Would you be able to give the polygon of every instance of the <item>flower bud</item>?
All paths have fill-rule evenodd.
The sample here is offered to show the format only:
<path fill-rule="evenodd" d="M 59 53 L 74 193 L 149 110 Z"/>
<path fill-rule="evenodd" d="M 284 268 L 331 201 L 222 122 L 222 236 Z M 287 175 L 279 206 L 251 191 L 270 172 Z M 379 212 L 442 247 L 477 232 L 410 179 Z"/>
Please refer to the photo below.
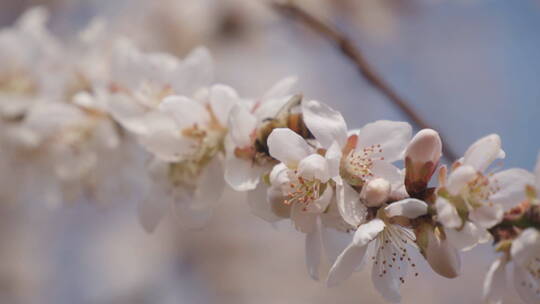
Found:
<path fill-rule="evenodd" d="M 460 274 L 461 264 L 460 256 L 458 250 L 451 245 L 438 228 L 434 228 L 432 225 L 427 224 L 422 226 L 420 233 L 417 232 L 418 243 L 425 258 L 434 271 L 440 275 L 447 278 L 455 278 Z"/>
<path fill-rule="evenodd" d="M 423 129 L 415 135 L 409 144 L 405 152 L 405 160 L 406 170 L 405 185 L 409 194 L 414 197 L 422 194 L 427 187 L 429 181 L 434 173 L 442 153 L 442 143 L 438 133 L 431 129 Z"/>
<path fill-rule="evenodd" d="M 391 189 L 391 185 L 386 179 L 382 178 L 377 178 L 368 182 L 362 189 L 361 194 L 361 198 L 366 206 L 371 207 L 379 207 L 388 200 L 390 193 Z"/>

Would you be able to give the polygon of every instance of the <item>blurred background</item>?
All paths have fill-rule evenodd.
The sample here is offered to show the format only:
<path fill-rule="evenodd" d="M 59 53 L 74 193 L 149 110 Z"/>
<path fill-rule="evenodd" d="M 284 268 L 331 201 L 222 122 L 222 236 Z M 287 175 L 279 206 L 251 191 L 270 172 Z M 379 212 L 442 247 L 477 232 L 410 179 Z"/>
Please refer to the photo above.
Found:
<path fill-rule="evenodd" d="M 56 304 L 89 303 L 93 304 L 250 303 L 384 303 L 372 287 L 368 271 L 357 273 L 343 285 L 329 289 L 321 282 L 312 281 L 304 270 L 304 237 L 286 223 L 274 227 L 251 215 L 242 195 L 228 190 L 211 224 L 201 231 L 183 231 L 169 219 L 152 235 L 146 234 L 138 223 L 135 204 L 128 201 L 116 202 L 104 207 L 83 203 L 52 210 L 43 206 L 0 206 L 0 302 L 8 304 L 29 303 Z M 507 156 L 503 165 L 532 169 L 540 146 L 540 2 L 536 0 L 511 1 L 501 0 L 308 0 L 299 2 L 310 12 L 333 23 L 350 36 L 375 68 L 430 125 L 446 134 L 445 143 L 461 155 L 474 140 L 490 133 L 500 133 Z M 354 66 L 327 42 L 301 25 L 275 13 L 263 0 L 153 0 L 0 0 L 0 26 L 9 26 L 26 8 L 43 4 L 51 11 L 50 30 L 69 42 L 95 17 L 106 19 L 109 31 L 134 39 L 142 49 L 165 51 L 181 56 L 197 45 L 207 45 L 215 57 L 217 80 L 237 88 L 243 96 L 257 96 L 282 77 L 293 74 L 299 77 L 298 92 L 329 104 L 343 113 L 351 129 L 377 119 L 408 120 L 388 100 L 359 77 Z M 463 254 L 463 277 L 452 281 L 437 276 L 418 258 L 422 271 L 418 278 L 409 278 L 402 288 L 403 303 L 480 303 L 483 277 L 494 257 L 488 245 Z M 507 303 L 518 303 L 513 290 L 509 289 Z"/>

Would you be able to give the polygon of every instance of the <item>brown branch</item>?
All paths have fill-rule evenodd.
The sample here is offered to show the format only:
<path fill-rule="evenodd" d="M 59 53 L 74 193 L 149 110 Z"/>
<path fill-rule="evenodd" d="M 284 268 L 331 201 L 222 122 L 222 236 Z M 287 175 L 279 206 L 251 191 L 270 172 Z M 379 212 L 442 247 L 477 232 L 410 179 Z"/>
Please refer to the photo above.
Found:
<path fill-rule="evenodd" d="M 299 21 L 320 35 L 334 43 L 337 48 L 356 65 L 357 69 L 366 81 L 391 101 L 395 105 L 419 128 L 430 128 L 428 124 L 412 109 L 404 99 L 393 90 L 390 86 L 373 68 L 362 53 L 346 35 L 329 25 L 318 19 L 290 1 L 273 2 L 273 4 L 276 10 Z M 451 162 L 457 159 L 457 154 L 445 143 L 443 150 L 444 156 Z M 439 132 L 442 139 L 443 135 Z"/>

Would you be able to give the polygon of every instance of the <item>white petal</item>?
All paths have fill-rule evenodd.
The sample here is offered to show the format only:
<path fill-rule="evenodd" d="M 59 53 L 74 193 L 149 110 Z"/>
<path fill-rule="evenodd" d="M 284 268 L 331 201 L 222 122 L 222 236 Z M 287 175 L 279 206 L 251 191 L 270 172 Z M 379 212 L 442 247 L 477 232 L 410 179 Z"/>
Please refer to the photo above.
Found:
<path fill-rule="evenodd" d="M 336 185 L 337 196 L 337 200 L 338 208 L 339 212 L 345 221 L 352 226 L 356 227 L 361 224 L 366 220 L 367 214 L 367 207 L 360 202 L 359 195 L 353 188 L 346 183 L 342 185 Z"/>
<path fill-rule="evenodd" d="M 379 233 L 383 231 L 386 225 L 382 220 L 376 218 L 372 220 L 365 224 L 359 226 L 354 235 L 353 242 L 354 246 L 365 246 L 379 235 Z"/>
<path fill-rule="evenodd" d="M 257 120 L 255 116 L 251 114 L 247 108 L 242 104 L 237 104 L 232 107 L 228 122 L 229 131 L 233 141 L 237 147 L 243 148 L 252 144 L 251 136 L 255 130 L 257 124 Z"/>
<path fill-rule="evenodd" d="M 228 86 L 219 84 L 211 87 L 210 92 L 210 104 L 212 108 L 214 114 L 218 119 L 222 126 L 226 126 L 228 122 L 229 114 L 233 106 L 240 100 L 235 90 Z"/>
<path fill-rule="evenodd" d="M 301 136 L 289 129 L 283 128 L 275 128 L 268 138 L 267 143 L 269 148 L 269 152 L 272 157 L 284 163 L 290 167 L 296 167 L 301 160 L 311 154 L 311 148 Z"/>
<path fill-rule="evenodd" d="M 173 129 L 164 129 L 162 130 L 153 130 L 149 135 L 142 135 L 138 137 L 139 143 L 154 155 L 164 161 L 172 162 L 181 160 L 190 155 L 196 150 L 196 144 L 193 140 L 181 136 L 177 130 Z"/>
<path fill-rule="evenodd" d="M 428 235 L 428 243 L 425 254 L 428 262 L 434 271 L 443 276 L 449 278 L 455 278 L 460 274 L 461 266 L 461 259 L 458 250 L 446 239 L 444 240 L 434 234 L 433 228 L 427 231 Z M 446 232 L 449 229 L 445 229 Z"/>
<path fill-rule="evenodd" d="M 328 149 L 326 152 L 325 157 L 327 159 L 328 165 L 328 169 L 330 178 L 334 178 L 339 177 L 340 165 L 340 163 L 342 155 L 341 149 L 338 143 L 334 142 Z"/>
<path fill-rule="evenodd" d="M 408 123 L 382 120 L 367 124 L 360 130 L 356 151 L 359 151 L 367 147 L 380 145 L 381 153 L 376 154 L 377 156 L 384 157 L 385 161 L 392 162 L 400 159 L 412 136 L 412 128 Z"/>
<path fill-rule="evenodd" d="M 502 304 L 506 290 L 506 263 L 504 257 L 501 257 L 494 261 L 494 263 L 490 267 L 487 273 L 484 281 L 483 290 L 483 298 L 486 303 L 491 304 Z"/>
<path fill-rule="evenodd" d="M 267 190 L 266 197 L 266 201 L 269 207 L 271 212 L 280 219 L 287 218 L 292 218 L 292 206 L 283 202 L 287 199 L 286 198 L 283 193 L 281 188 L 271 186 Z M 247 194 L 249 198 L 249 194 L 254 191 L 251 191 Z M 260 211 L 262 212 L 262 206 Z"/>
<path fill-rule="evenodd" d="M 477 171 L 473 167 L 466 165 L 462 165 L 455 170 L 449 175 L 448 180 L 446 187 L 450 194 L 454 195 L 458 195 L 466 185 L 477 177 Z"/>
<path fill-rule="evenodd" d="M 223 191 L 225 187 L 225 183 L 223 177 L 223 165 L 219 157 L 215 157 L 204 169 L 199 178 L 197 185 L 197 189 L 195 190 L 194 197 L 195 199 L 200 201 L 202 207 L 206 208 L 207 207 L 213 208 L 219 201 L 221 197 Z"/>
<path fill-rule="evenodd" d="M 332 187 L 328 186 L 319 198 L 308 204 L 307 208 L 306 206 L 306 211 L 314 213 L 323 213 L 326 209 L 330 203 L 333 197 L 333 191 Z"/>
<path fill-rule="evenodd" d="M 310 131 L 324 148 L 328 148 L 336 140 L 340 146 L 344 146 L 347 139 L 347 127 L 343 116 L 337 111 L 324 104 L 314 100 L 302 101 L 302 110 L 304 122 Z"/>
<path fill-rule="evenodd" d="M 76 93 L 72 98 L 72 102 L 76 105 L 83 108 L 99 108 L 99 105 L 95 97 L 95 96 L 92 95 L 85 91 L 83 91 Z"/>
<path fill-rule="evenodd" d="M 207 207 L 205 202 L 201 202 L 194 199 L 192 189 L 180 188 L 176 187 L 173 192 L 174 198 L 174 214 L 177 222 L 183 227 L 189 229 L 201 229 L 208 223 L 212 215 L 212 209 Z"/>
<path fill-rule="evenodd" d="M 210 117 L 208 112 L 202 104 L 194 100 L 181 96 L 168 96 L 159 104 L 159 110 L 170 115 L 174 118 L 179 127 L 190 127 L 196 125 L 203 126 L 210 122 Z"/>
<path fill-rule="evenodd" d="M 114 149 L 119 147 L 120 143 L 120 138 L 119 133 L 116 126 L 112 120 L 103 120 L 96 126 L 94 130 L 97 143 L 101 147 L 108 149 Z"/>
<path fill-rule="evenodd" d="M 322 244 L 324 249 L 325 254 L 330 264 L 334 264 L 338 257 L 352 241 L 352 234 L 340 231 L 333 228 L 325 226 L 325 222 L 324 217 L 320 218 L 323 219 L 321 227 Z M 324 214 L 327 215 L 327 213 Z"/>
<path fill-rule="evenodd" d="M 156 184 L 160 182 L 155 180 L 150 187 L 149 192 L 146 196 L 144 200 L 141 200 L 138 206 L 138 210 L 139 220 L 140 224 L 142 225 L 146 232 L 151 233 L 153 232 L 163 217 L 164 217 L 165 213 L 170 206 L 172 206 L 172 202 L 170 198 L 170 194 L 164 185 Z"/>
<path fill-rule="evenodd" d="M 297 82 L 297 78 L 293 76 L 292 76 L 285 78 L 276 83 L 275 85 L 266 92 L 262 99 L 264 100 L 268 100 L 272 99 L 281 98 L 291 94 L 292 89 L 296 83 Z"/>
<path fill-rule="evenodd" d="M 254 109 L 254 114 L 260 122 L 269 118 L 274 118 L 283 107 L 290 101 L 292 88 L 296 82 L 296 77 L 289 77 L 280 81 L 269 90 L 261 99 L 257 100 L 256 105 Z"/>
<path fill-rule="evenodd" d="M 358 247 L 351 243 L 337 258 L 330 270 L 328 276 L 326 284 L 329 287 L 337 286 L 336 285 L 350 277 L 353 272 L 361 265 L 367 249 L 367 246 Z"/>
<path fill-rule="evenodd" d="M 470 166 L 474 167 L 478 171 L 483 172 L 493 161 L 502 156 L 501 151 L 501 141 L 500 137 L 496 134 L 492 134 L 478 140 L 469 147 L 464 156 L 463 163 Z"/>
<path fill-rule="evenodd" d="M 479 227 L 472 222 L 466 221 L 461 230 L 451 229 L 445 229 L 447 239 L 453 246 L 459 250 L 463 251 L 467 251 L 475 247 L 477 244 L 485 242 L 490 239 L 485 235 L 491 235 L 484 229 Z"/>
<path fill-rule="evenodd" d="M 16 26 L 21 29 L 30 31 L 35 30 L 41 29 L 46 23 L 49 19 L 50 13 L 46 7 L 42 6 L 35 6 L 25 10 L 22 15 L 17 18 L 16 22 Z"/>
<path fill-rule="evenodd" d="M 170 165 L 169 163 L 162 161 L 157 158 L 151 158 L 147 165 L 147 169 L 148 175 L 153 181 L 157 181 L 163 185 L 167 185 L 168 181 L 169 181 L 168 177 Z"/>
<path fill-rule="evenodd" d="M 306 264 L 310 277 L 314 280 L 319 281 L 319 268 L 321 260 L 321 246 L 322 248 L 320 228 L 318 224 L 316 228 L 313 232 L 306 234 L 305 244 Z"/>
<path fill-rule="evenodd" d="M 256 103 L 253 109 L 253 114 L 257 119 L 258 122 L 262 122 L 271 119 L 275 118 L 277 114 L 279 114 L 289 102 L 291 98 L 289 97 L 283 97 L 275 99 L 267 100 L 263 100 Z"/>
<path fill-rule="evenodd" d="M 498 189 L 494 194 L 490 196 L 490 201 L 494 203 L 501 204 L 504 208 L 506 210 L 516 206 L 526 199 L 526 193 L 525 191 L 526 185 L 533 185 L 535 180 L 534 174 L 522 169 L 514 168 L 495 173 L 495 174 L 489 178 L 490 186 Z"/>
<path fill-rule="evenodd" d="M 318 154 L 312 154 L 301 160 L 298 166 L 298 175 L 304 178 L 311 179 L 317 179 L 323 183 L 327 182 L 330 177 L 328 172 L 329 170 L 327 160 L 322 156 Z"/>
<path fill-rule="evenodd" d="M 83 112 L 75 106 L 71 104 L 56 102 L 52 102 L 50 103 L 39 103 L 32 108 L 26 115 L 24 121 L 26 126 L 45 137 L 52 136 L 69 126 L 74 126 L 80 124 L 80 121 L 84 119 Z"/>
<path fill-rule="evenodd" d="M 204 169 L 197 183 L 197 187 L 191 196 L 188 189 L 179 194 L 175 201 L 175 205 L 180 224 L 189 228 L 201 228 L 207 223 L 219 201 L 225 186 L 221 161 L 217 156 Z"/>
<path fill-rule="evenodd" d="M 132 98 L 129 97 L 124 94 L 112 94 L 108 99 L 108 111 L 115 120 L 128 130 L 135 133 L 142 133 L 146 132 L 145 120 L 144 117 L 149 110 L 149 109 L 140 104 L 134 102 Z"/>
<path fill-rule="evenodd" d="M 492 227 L 501 221 L 503 217 L 504 211 L 501 205 L 497 204 L 491 205 L 484 205 L 480 207 L 472 209 L 469 213 L 469 219 L 477 224 L 481 227 L 488 229 Z"/>
<path fill-rule="evenodd" d="M 238 158 L 232 155 L 226 157 L 225 168 L 225 179 L 229 186 L 231 186 L 234 190 L 239 191 L 247 191 L 255 189 L 259 182 L 261 176 L 266 169 L 255 165 L 251 160 L 247 160 Z"/>
<path fill-rule="evenodd" d="M 341 232 L 345 232 L 350 231 L 352 227 L 346 222 L 345 222 L 338 209 L 337 202 L 336 200 L 332 200 L 324 213 L 320 215 L 322 222 L 324 227 L 335 229 Z M 352 233 L 350 239 L 348 242 L 343 243 L 341 247 L 342 249 L 352 241 Z M 336 257 L 342 251 L 340 250 L 334 257 Z M 339 241 L 337 242 L 341 244 L 343 242 Z"/>
<path fill-rule="evenodd" d="M 392 191 L 393 191 L 400 187 L 404 182 L 404 177 L 398 168 L 387 161 L 383 160 L 374 160 L 371 168 L 371 172 L 376 179 L 378 177 L 383 178 L 389 182 L 392 186 Z"/>
<path fill-rule="evenodd" d="M 256 216 L 268 222 L 275 222 L 281 220 L 282 218 L 275 214 L 273 211 L 271 203 L 267 199 L 267 191 L 268 187 L 261 182 L 254 190 L 247 192 L 247 202 L 249 206 L 252 213 Z M 282 204 L 282 198 L 279 203 Z"/>
<path fill-rule="evenodd" d="M 456 228 L 462 226 L 462 220 L 459 215 L 457 211 L 456 207 L 443 197 L 437 197 L 435 205 L 437 211 L 438 221 L 448 228 Z"/>
<path fill-rule="evenodd" d="M 304 209 L 304 205 L 299 203 L 294 203 L 291 209 L 291 219 L 294 223 L 296 229 L 301 232 L 306 233 L 313 233 L 316 228 L 316 223 L 318 215 L 313 213 L 306 212 Z"/>
<path fill-rule="evenodd" d="M 400 303 L 401 299 L 399 287 L 399 283 L 398 278 L 393 276 L 393 272 L 389 271 L 385 274 L 382 274 L 383 271 L 380 268 L 384 267 L 380 263 L 376 264 L 374 262 L 371 274 L 373 284 L 375 288 L 383 298 L 387 301 L 391 303 Z"/>
<path fill-rule="evenodd" d="M 213 78 L 213 61 L 210 52 L 205 47 L 199 47 L 191 51 L 181 63 L 177 70 L 171 75 L 171 79 L 175 93 L 190 96 L 197 90 L 210 84 Z"/>
<path fill-rule="evenodd" d="M 270 173 L 269 179 L 272 186 L 279 187 L 286 183 L 290 183 L 290 180 L 288 172 L 290 171 L 285 164 L 281 163 L 279 163 L 273 167 Z"/>
<path fill-rule="evenodd" d="M 525 263 L 531 259 L 533 259 L 540 255 L 540 232 L 533 228 L 527 228 L 522 232 L 518 238 L 513 241 L 511 249 L 511 255 L 513 260 L 517 263 L 521 264 Z"/>
<path fill-rule="evenodd" d="M 426 203 L 417 199 L 409 198 L 396 202 L 392 203 L 384 209 L 388 217 L 403 216 L 408 218 L 413 219 L 426 214 L 427 212 L 427 207 L 428 207 Z"/>
<path fill-rule="evenodd" d="M 539 280 L 535 279 L 527 269 L 518 264 L 514 264 L 514 286 L 517 292 L 524 303 L 529 304 L 535 304 L 540 303 L 540 293 L 538 292 L 540 288 L 539 284 Z"/>

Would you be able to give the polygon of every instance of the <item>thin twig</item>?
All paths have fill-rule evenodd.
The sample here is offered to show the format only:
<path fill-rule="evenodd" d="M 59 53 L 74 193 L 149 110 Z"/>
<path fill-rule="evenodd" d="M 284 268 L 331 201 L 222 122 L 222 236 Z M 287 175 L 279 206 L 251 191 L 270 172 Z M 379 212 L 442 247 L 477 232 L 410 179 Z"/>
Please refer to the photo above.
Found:
<path fill-rule="evenodd" d="M 430 128 L 428 124 L 412 109 L 404 99 L 393 90 L 390 86 L 373 68 L 362 53 L 346 35 L 329 25 L 318 19 L 290 1 L 273 2 L 273 4 L 276 10 L 301 22 L 317 33 L 334 43 L 337 48 L 356 65 L 357 69 L 367 82 L 384 95 L 406 115 L 419 128 Z M 445 143 L 443 150 L 445 157 L 452 162 L 457 159 L 456 155 L 452 149 Z M 439 132 L 442 139 L 443 135 Z"/>

